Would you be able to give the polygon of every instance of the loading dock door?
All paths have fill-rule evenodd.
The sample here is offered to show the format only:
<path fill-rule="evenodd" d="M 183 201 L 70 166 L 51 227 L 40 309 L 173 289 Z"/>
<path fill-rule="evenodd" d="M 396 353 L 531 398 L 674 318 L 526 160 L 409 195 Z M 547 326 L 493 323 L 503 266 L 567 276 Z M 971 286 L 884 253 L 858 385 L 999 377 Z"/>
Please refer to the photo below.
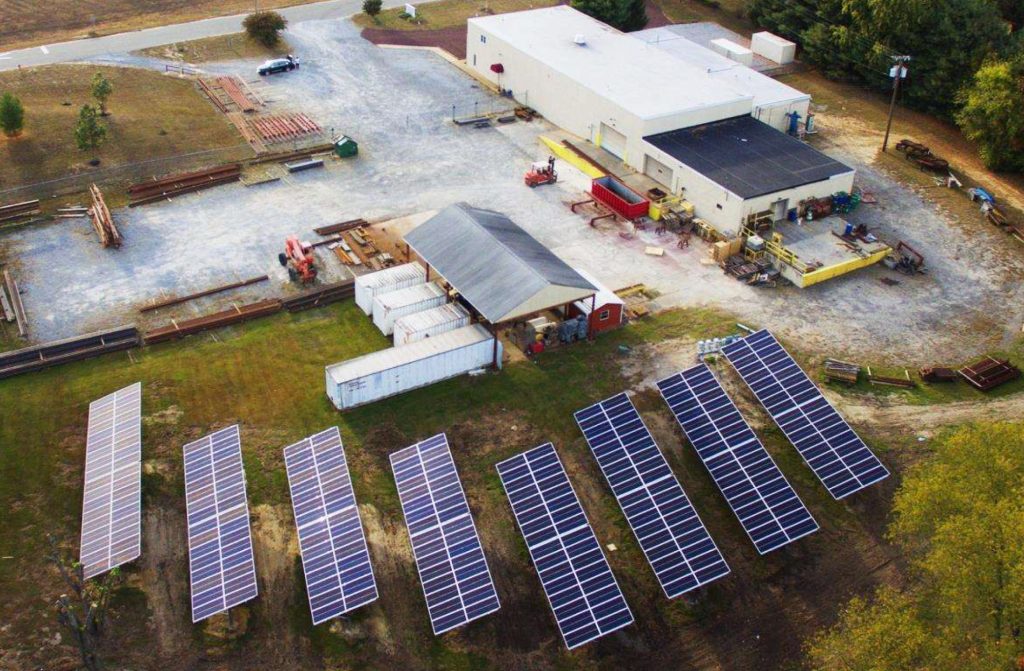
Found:
<path fill-rule="evenodd" d="M 670 190 L 672 189 L 672 184 L 673 172 L 668 166 L 649 155 L 645 157 L 643 173 L 650 177 Z"/>
<path fill-rule="evenodd" d="M 626 136 L 615 129 L 602 122 L 600 126 L 601 137 L 600 142 L 600 146 L 620 159 L 624 157 L 626 146 Z"/>

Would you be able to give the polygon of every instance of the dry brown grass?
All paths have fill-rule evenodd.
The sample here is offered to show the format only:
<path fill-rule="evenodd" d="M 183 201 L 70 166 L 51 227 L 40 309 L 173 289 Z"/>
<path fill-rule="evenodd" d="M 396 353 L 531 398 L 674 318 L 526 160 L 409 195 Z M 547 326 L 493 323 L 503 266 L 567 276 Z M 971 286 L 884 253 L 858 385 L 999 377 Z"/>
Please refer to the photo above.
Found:
<path fill-rule="evenodd" d="M 400 18 L 405 11 L 402 7 L 382 11 L 375 20 L 362 12 L 353 17 L 353 21 L 361 27 L 394 30 L 434 30 L 455 27 L 464 25 L 469 18 L 491 14 L 498 14 L 552 6 L 559 3 L 555 0 L 449 0 L 418 6 L 416 19 Z"/>
<path fill-rule="evenodd" d="M 199 152 L 208 149 L 238 147 L 235 159 L 252 155 L 240 136 L 194 87 L 193 82 L 139 69 L 98 67 L 85 65 L 61 65 L 0 73 L 0 91 L 9 91 L 20 98 L 25 108 L 25 130 L 21 136 L 11 139 L 0 136 L 0 190 L 93 170 L 86 163 L 95 156 L 101 159 L 104 168 Z M 81 105 L 91 104 L 90 81 L 96 71 L 102 71 L 113 85 L 114 92 L 108 103 L 110 115 L 103 120 L 108 128 L 107 140 L 96 152 L 82 153 L 74 144 L 74 128 Z M 229 150 L 222 159 L 226 160 L 233 152 Z"/>
<path fill-rule="evenodd" d="M 287 54 L 291 52 L 291 46 L 283 39 L 274 47 L 268 48 L 250 38 L 243 32 L 233 34 L 177 43 L 144 49 L 139 52 L 144 55 L 169 60 L 180 61 L 186 63 L 201 63 L 227 60 L 268 58 Z"/>

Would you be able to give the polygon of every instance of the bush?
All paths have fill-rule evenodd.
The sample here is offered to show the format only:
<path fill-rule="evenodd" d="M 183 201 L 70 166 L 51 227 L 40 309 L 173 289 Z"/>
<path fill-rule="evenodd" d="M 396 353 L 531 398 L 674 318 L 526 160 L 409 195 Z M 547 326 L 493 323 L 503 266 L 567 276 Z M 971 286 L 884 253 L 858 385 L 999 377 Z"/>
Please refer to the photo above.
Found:
<path fill-rule="evenodd" d="M 280 32 L 287 28 L 287 20 L 280 14 L 274 11 L 262 11 L 251 14 L 244 19 L 243 26 L 249 37 L 268 48 L 276 46 L 280 41 Z"/>
<path fill-rule="evenodd" d="M 988 168 L 1003 171 L 1024 171 L 1024 116 L 1021 112 L 1024 107 L 1024 51 L 1017 58 L 1007 61 L 991 61 L 982 66 L 960 96 L 961 108 L 957 114 L 956 121 L 966 137 L 978 144 L 981 157 Z"/>
<path fill-rule="evenodd" d="M 5 93 L 0 99 L 0 128 L 7 136 L 12 137 L 17 135 L 23 130 L 24 122 L 24 110 L 20 100 L 16 97 L 9 93 Z"/>
<path fill-rule="evenodd" d="M 364 0 L 362 7 L 364 13 L 373 18 L 376 18 L 382 10 L 382 0 Z"/>

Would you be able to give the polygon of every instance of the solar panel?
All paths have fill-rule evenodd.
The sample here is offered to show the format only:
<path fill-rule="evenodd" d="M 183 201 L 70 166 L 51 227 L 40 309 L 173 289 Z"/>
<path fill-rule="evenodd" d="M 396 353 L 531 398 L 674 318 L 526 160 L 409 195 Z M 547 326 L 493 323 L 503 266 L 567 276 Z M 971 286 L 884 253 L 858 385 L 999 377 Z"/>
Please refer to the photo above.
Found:
<path fill-rule="evenodd" d="M 498 610 L 500 605 L 478 535 L 455 466 L 445 434 L 440 434 L 392 454 L 390 458 L 433 630 L 438 635 Z"/>
<path fill-rule="evenodd" d="M 197 622 L 256 597 L 257 591 L 245 482 L 238 425 L 212 433 L 183 447 L 193 622 Z"/>
<path fill-rule="evenodd" d="M 840 499 L 888 477 L 887 470 L 769 331 L 762 330 L 722 348 L 723 353 L 832 496 Z"/>
<path fill-rule="evenodd" d="M 658 382 L 659 390 L 694 448 L 760 554 L 769 552 L 816 531 L 818 525 L 717 380 L 705 364 L 701 364 Z"/>
<path fill-rule="evenodd" d="M 333 427 L 285 448 L 284 455 L 312 619 L 316 625 L 376 600 L 378 595 L 365 537 L 338 428 Z"/>
<path fill-rule="evenodd" d="M 496 464 L 498 471 L 518 524 L 566 645 L 570 650 L 632 624 L 633 617 L 552 444 L 548 443 Z"/>
<path fill-rule="evenodd" d="M 90 403 L 87 435 L 80 556 L 84 578 L 89 579 L 141 556 L 141 383 L 136 383 Z"/>
<path fill-rule="evenodd" d="M 666 595 L 673 598 L 727 575 L 730 569 L 627 395 L 620 394 L 575 413 L 576 420 Z"/>

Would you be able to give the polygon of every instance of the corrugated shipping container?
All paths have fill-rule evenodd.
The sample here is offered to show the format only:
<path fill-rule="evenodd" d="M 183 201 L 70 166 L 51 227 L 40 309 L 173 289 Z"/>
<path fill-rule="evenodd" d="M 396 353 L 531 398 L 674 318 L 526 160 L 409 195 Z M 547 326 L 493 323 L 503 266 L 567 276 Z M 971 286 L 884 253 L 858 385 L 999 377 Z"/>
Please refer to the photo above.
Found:
<path fill-rule="evenodd" d="M 326 367 L 326 388 L 328 397 L 337 408 L 343 410 L 392 396 L 489 366 L 493 360 L 495 343 L 491 334 L 481 325 L 475 324 L 406 345 L 377 352 Z M 501 364 L 502 346 L 497 342 L 497 363 Z"/>
<path fill-rule="evenodd" d="M 461 306 L 454 302 L 441 306 L 399 318 L 394 322 L 393 329 L 394 346 L 403 346 L 423 339 L 428 337 L 432 337 L 467 326 L 470 322 L 470 314 Z"/>
<path fill-rule="evenodd" d="M 445 304 L 447 300 L 446 292 L 435 283 L 431 282 L 377 295 L 374 299 L 372 313 L 374 323 L 384 335 L 391 335 L 395 321 L 404 316 L 419 312 Z"/>
<path fill-rule="evenodd" d="M 367 315 L 371 315 L 374 297 L 381 294 L 425 283 L 426 279 L 426 273 L 423 267 L 418 263 L 410 263 L 355 277 L 355 302 Z"/>

